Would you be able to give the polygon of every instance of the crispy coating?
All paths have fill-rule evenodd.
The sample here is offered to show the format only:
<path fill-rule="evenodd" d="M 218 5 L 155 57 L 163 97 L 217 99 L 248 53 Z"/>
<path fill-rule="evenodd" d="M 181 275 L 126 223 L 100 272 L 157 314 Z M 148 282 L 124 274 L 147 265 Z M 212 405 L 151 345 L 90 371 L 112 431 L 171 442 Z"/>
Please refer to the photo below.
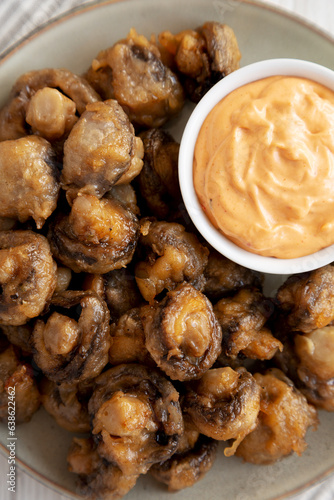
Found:
<path fill-rule="evenodd" d="M 170 223 L 163 221 L 151 221 L 147 220 L 142 222 L 141 236 L 139 241 L 141 253 L 146 256 L 145 260 L 140 261 L 135 268 L 135 278 L 140 291 L 146 301 L 152 303 L 155 297 L 166 289 L 171 290 L 184 281 L 188 282 L 197 288 L 202 289 L 204 285 L 204 277 L 203 273 L 206 265 L 209 252 L 207 248 L 202 245 L 194 234 L 185 231 L 185 227 L 177 223 Z"/>
<path fill-rule="evenodd" d="M 214 305 L 214 311 L 222 329 L 223 335 L 223 353 L 230 358 L 235 359 L 239 352 L 246 354 L 246 349 L 250 358 L 271 359 L 275 353 L 277 349 L 282 349 L 282 345 L 280 341 L 274 337 L 268 329 L 264 329 L 265 324 L 273 312 L 273 306 L 272 301 L 264 297 L 260 290 L 244 288 L 239 290 L 234 296 L 221 299 Z"/>
<path fill-rule="evenodd" d="M 297 330 L 307 333 L 315 329 L 325 327 L 334 320 L 334 266 L 328 265 L 308 273 L 290 276 L 284 284 L 279 289 L 277 293 L 277 300 L 282 311 L 286 317 L 285 321 L 290 329 Z"/>
<path fill-rule="evenodd" d="M 334 411 L 334 346 L 334 326 L 327 326 L 322 328 L 314 330 L 306 334 L 302 334 L 297 332 L 291 332 L 288 338 L 285 340 L 283 352 L 276 354 L 275 359 L 277 366 L 292 379 L 296 386 L 305 396 L 309 402 L 319 408 L 329 411 Z"/>
<path fill-rule="evenodd" d="M 220 326 L 216 318 L 211 304 L 204 294 L 196 290 L 191 284 L 183 283 L 168 293 L 161 303 L 142 308 L 141 313 L 145 334 L 145 344 L 152 357 L 160 368 L 171 378 L 175 380 L 185 381 L 199 378 L 213 365 L 221 351 L 221 344 L 222 334 Z"/>
<path fill-rule="evenodd" d="M 204 272 L 205 282 L 203 293 L 205 293 L 211 301 L 216 301 L 245 287 L 255 287 L 260 289 L 262 285 L 262 278 L 260 274 L 235 263 L 213 249 L 211 247 L 207 265 Z"/>
<path fill-rule="evenodd" d="M 142 167 L 143 147 L 141 139 L 135 136 L 134 129 L 127 116 L 116 100 L 110 99 L 103 102 L 97 102 L 87 105 L 86 110 L 72 129 L 64 145 L 64 156 L 61 180 L 62 186 L 67 192 L 68 201 L 71 202 L 78 192 L 93 194 L 101 198 L 115 183 L 128 183 L 139 173 Z"/>
<path fill-rule="evenodd" d="M 94 291 L 102 297 L 106 302 L 110 311 L 112 321 L 117 322 L 121 316 L 125 314 L 134 308 L 141 306 L 144 302 L 143 298 L 139 291 L 132 271 L 127 267 L 114 270 L 102 275 L 92 274 L 87 274 L 84 279 L 83 286 L 84 289 Z"/>
<path fill-rule="evenodd" d="M 16 354 L 12 344 L 0 354 L 0 421 L 10 424 L 11 423 L 18 424 L 29 421 L 33 415 L 38 409 L 41 403 L 38 388 L 33 376 L 33 371 L 30 364 L 21 362 Z"/>
<path fill-rule="evenodd" d="M 78 474 L 79 482 L 78 488 L 81 495 L 85 498 L 92 500 L 119 500 L 133 488 L 139 475 L 126 475 L 115 465 L 107 461 L 99 455 L 94 442 L 91 438 L 78 438 L 74 437 L 70 447 L 67 458 L 69 471 Z"/>
<path fill-rule="evenodd" d="M 154 214 L 159 219 L 165 220 L 173 216 L 178 212 L 182 201 L 178 179 L 178 160 L 179 144 L 172 137 L 169 133 L 162 129 L 153 128 L 140 134 L 144 147 L 144 165 L 137 179 L 140 195 L 145 201 L 146 207 L 149 213 Z"/>
<path fill-rule="evenodd" d="M 200 380 L 190 382 L 183 400 L 183 411 L 189 415 L 193 423 L 202 434 L 217 440 L 234 440 L 232 445 L 223 451 L 226 456 L 233 455 L 238 445 L 255 427 L 260 407 L 260 388 L 252 375 L 243 368 L 233 369 L 229 367 L 214 368 L 207 371 Z"/>
<path fill-rule="evenodd" d="M 101 456 L 119 467 L 124 474 L 131 474 L 146 473 L 152 464 L 166 460 L 174 453 L 184 429 L 182 413 L 179 402 L 179 395 L 173 386 L 159 371 L 137 364 L 122 364 L 109 369 L 96 379 L 96 388 L 89 402 L 89 410 L 92 421 L 92 432 L 98 445 L 98 451 Z"/>
<path fill-rule="evenodd" d="M 112 329 L 111 333 L 112 341 L 109 353 L 109 360 L 110 364 L 115 365 L 125 363 L 140 363 L 149 366 L 157 366 L 147 349 L 145 343 L 145 338 L 144 327 L 142 321 L 140 308 L 133 308 L 124 313 L 119 319 Z"/>
<path fill-rule="evenodd" d="M 222 78 L 239 68 L 239 63 L 241 56 L 236 37 L 232 28 L 227 25 L 216 22 L 207 22 L 196 30 L 186 30 L 174 35 L 168 31 L 161 32 L 159 36 L 159 41 L 162 46 L 170 55 L 178 73 L 180 73 L 187 96 L 194 102 L 198 102 L 209 89 Z"/>
<path fill-rule="evenodd" d="M 168 491 L 173 492 L 192 486 L 201 479 L 211 468 L 215 460 L 218 443 L 219 442 L 200 434 L 193 447 L 183 452 L 177 451 L 171 458 L 160 464 L 156 464 L 151 467 L 150 472 L 154 478 L 168 486 Z"/>
<path fill-rule="evenodd" d="M 126 39 L 120 40 L 111 47 L 100 52 L 93 61 L 85 76 L 91 84 L 104 99 L 112 98 L 117 100 L 127 113 L 131 122 L 137 126 L 146 127 L 160 127 L 171 117 L 180 112 L 184 103 L 184 94 L 183 89 L 176 75 L 167 67 L 163 63 L 157 46 L 142 35 L 138 35 L 135 30 L 131 29 Z"/>
<path fill-rule="evenodd" d="M 293 452 L 301 455 L 306 447 L 304 437 L 308 428 L 317 424 L 317 416 L 315 408 L 307 403 L 306 398 L 296 389 L 291 381 L 279 370 L 274 368 L 263 374 L 257 373 L 253 376 L 261 388 L 261 407 L 256 427 L 251 433 L 246 436 L 237 449 L 236 454 L 249 462 L 257 464 L 270 464 Z"/>
<path fill-rule="evenodd" d="M 109 272 L 103 276 L 104 284 L 105 299 L 113 317 L 119 317 L 131 310 L 139 306 L 143 303 L 143 299 L 140 293 L 133 275 L 127 268 L 123 268 Z"/>
<path fill-rule="evenodd" d="M 295 349 L 296 353 L 305 369 L 314 373 L 319 379 L 324 380 L 334 379 L 334 326 L 328 326 L 326 327 L 317 329 L 303 335 L 297 334 L 294 339 Z"/>
<path fill-rule="evenodd" d="M 90 424 L 88 412 L 88 400 L 92 391 L 92 384 L 86 387 L 84 384 L 69 383 L 65 382 L 58 384 L 44 377 L 39 385 L 42 404 L 47 412 L 54 418 L 59 426 L 71 432 L 82 433 L 90 432 Z"/>
<path fill-rule="evenodd" d="M 6 336 L 9 342 L 13 345 L 19 348 L 22 353 L 22 355 L 27 357 L 32 355 L 31 336 L 32 336 L 33 326 L 32 321 L 23 325 L 13 326 L 15 325 L 1 325 L 0 329 L 2 333 Z"/>
<path fill-rule="evenodd" d="M 25 119 L 32 99 L 36 96 L 37 92 L 45 88 L 58 91 L 56 99 L 53 91 L 51 95 L 52 103 L 49 95 L 45 101 L 45 94 L 41 101 L 33 103 L 30 111 L 33 129 L 44 137 L 46 131 L 46 138 L 51 139 L 47 131 L 53 128 L 52 134 L 54 139 L 55 129 L 57 138 L 61 135 L 60 131 L 64 125 L 64 134 L 74 122 L 74 112 L 82 114 L 88 103 L 100 100 L 99 96 L 86 80 L 66 69 L 57 69 L 49 68 L 27 72 L 19 77 L 12 88 L 9 96 L 8 103 L 0 110 L 0 141 L 21 138 L 29 133 L 29 124 Z M 44 116 L 44 123 L 41 114 Z M 45 114 L 46 106 L 48 108 Z"/>
<path fill-rule="evenodd" d="M 116 184 L 105 194 L 105 198 L 111 198 L 119 201 L 119 202 L 130 210 L 137 216 L 141 215 L 140 214 L 140 210 L 137 203 L 137 197 L 136 192 L 132 185 L 128 183 Z M 124 177 L 122 175 L 122 180 Z"/>
<path fill-rule="evenodd" d="M 23 325 L 29 320 L 38 316 L 43 310 L 51 298 L 56 286 L 56 265 L 53 259 L 47 239 L 43 236 L 28 230 L 0 231 L 0 283 L 1 287 L 0 304 L 0 324 L 7 325 Z"/>
<path fill-rule="evenodd" d="M 131 261 L 135 250 L 139 234 L 139 222 L 133 213 L 116 200 L 104 198 L 100 199 L 93 195 L 82 194 L 73 200 L 70 215 L 59 215 L 50 227 L 48 237 L 53 254 L 63 264 L 76 272 L 82 272 L 102 274 L 124 267 Z"/>
<path fill-rule="evenodd" d="M 90 380 L 99 375 L 108 361 L 108 354 L 110 343 L 109 311 L 104 301 L 97 295 L 91 292 L 69 290 L 61 293 L 54 294 L 51 306 L 51 315 L 45 319 L 40 318 L 36 321 L 33 333 L 34 360 L 37 365 L 50 380 L 59 383 L 65 382 L 74 383 Z"/>
<path fill-rule="evenodd" d="M 50 144 L 45 139 L 33 135 L 26 137 L 0 142 L 0 175 L 3 183 L 7 189 L 0 189 L 0 217 L 15 219 L 21 222 L 25 222 L 33 217 L 38 230 L 44 225 L 45 221 L 53 212 L 56 208 L 60 185 L 54 159 L 54 154 Z"/>

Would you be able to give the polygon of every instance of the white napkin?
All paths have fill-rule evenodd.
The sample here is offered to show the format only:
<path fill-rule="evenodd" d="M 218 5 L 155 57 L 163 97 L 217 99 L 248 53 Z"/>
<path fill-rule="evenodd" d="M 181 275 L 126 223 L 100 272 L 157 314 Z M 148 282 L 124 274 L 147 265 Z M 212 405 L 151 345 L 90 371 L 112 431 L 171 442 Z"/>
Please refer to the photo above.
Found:
<path fill-rule="evenodd" d="M 0 55 L 4 53 L 16 43 L 42 25 L 59 16 L 69 10 L 85 4 L 94 3 L 89 0 L 0 0 Z"/>

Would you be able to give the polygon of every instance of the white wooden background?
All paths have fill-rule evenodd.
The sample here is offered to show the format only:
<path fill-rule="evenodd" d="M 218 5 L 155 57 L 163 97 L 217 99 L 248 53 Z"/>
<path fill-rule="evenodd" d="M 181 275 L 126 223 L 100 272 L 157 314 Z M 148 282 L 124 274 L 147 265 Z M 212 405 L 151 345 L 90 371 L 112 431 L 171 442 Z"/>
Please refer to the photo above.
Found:
<path fill-rule="evenodd" d="M 72 7 L 86 3 L 86 0 L 0 0 L 0 53 L 4 51 L 7 47 L 39 25 L 51 18 L 58 15 Z M 283 8 L 313 23 L 334 37 L 334 0 L 262 0 L 262 2 Z M 8 493 L 6 482 L 7 460 L 0 455 L 0 500 L 66 500 L 65 498 L 42 485 L 22 471 L 18 470 L 17 479 L 17 493 Z M 319 485 L 314 487 L 302 494 L 294 497 L 294 500 L 334 500 L 334 477 Z M 333 435 L 328 437 L 333 440 Z"/>

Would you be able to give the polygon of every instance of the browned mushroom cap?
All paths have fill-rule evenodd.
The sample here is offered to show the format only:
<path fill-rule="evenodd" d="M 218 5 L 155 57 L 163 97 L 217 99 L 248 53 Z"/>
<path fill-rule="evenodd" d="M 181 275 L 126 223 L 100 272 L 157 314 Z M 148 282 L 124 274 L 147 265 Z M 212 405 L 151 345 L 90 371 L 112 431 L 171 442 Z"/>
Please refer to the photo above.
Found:
<path fill-rule="evenodd" d="M 150 213 L 155 215 L 158 218 L 164 220 L 178 210 L 181 203 L 182 202 L 178 179 L 178 160 L 179 144 L 172 138 L 170 134 L 161 129 L 150 129 L 149 131 L 143 132 L 140 136 L 143 141 L 144 147 L 144 165 L 137 179 L 140 193 Z"/>
<path fill-rule="evenodd" d="M 108 462 L 99 456 L 94 441 L 90 438 L 78 438 L 74 437 L 67 456 L 68 467 L 70 471 L 79 475 L 79 492 L 86 498 L 92 500 L 119 500 L 133 488 L 139 475 L 126 475 L 114 464 Z"/>
<path fill-rule="evenodd" d="M 146 347 L 157 364 L 171 379 L 183 381 L 199 378 L 213 365 L 221 351 L 221 344 L 222 334 L 220 326 L 216 318 L 211 304 L 206 296 L 187 283 L 183 283 L 173 290 L 169 292 L 160 304 L 144 307 L 141 312 L 144 327 Z"/>
<path fill-rule="evenodd" d="M 176 75 L 163 64 L 157 46 L 142 35 L 138 35 L 135 30 L 131 29 L 126 39 L 119 41 L 111 47 L 100 52 L 93 61 L 91 67 L 85 75 L 87 79 L 102 97 L 104 99 L 113 98 L 118 101 L 128 114 L 131 122 L 137 125 L 147 127 L 159 127 L 182 109 L 184 102 L 184 96 L 183 89 Z"/>
<path fill-rule="evenodd" d="M 56 421 L 59 426 L 71 432 L 82 433 L 90 432 L 90 422 L 88 412 L 88 400 L 92 392 L 92 385 L 86 387 L 82 384 L 70 383 L 64 382 L 60 384 L 54 382 L 44 377 L 39 385 L 42 403 L 45 409 Z"/>
<path fill-rule="evenodd" d="M 241 56 L 236 37 L 232 28 L 227 25 L 216 22 L 207 22 L 196 30 L 186 30 L 174 35 L 168 31 L 161 32 L 159 36 L 159 41 L 165 51 L 170 54 L 178 72 L 180 73 L 184 81 L 184 87 L 188 96 L 192 101 L 197 102 L 214 84 L 227 75 L 239 68 L 239 63 Z"/>
<path fill-rule="evenodd" d="M 102 297 L 106 302 L 111 314 L 111 319 L 113 322 L 117 321 L 120 317 L 132 309 L 141 306 L 144 302 L 143 298 L 139 291 L 132 271 L 128 267 L 114 270 L 102 275 L 92 274 L 87 274 L 84 279 L 83 284 L 84 289 L 94 291 Z"/>
<path fill-rule="evenodd" d="M 328 326 L 323 328 L 317 329 L 307 334 L 302 335 L 298 334 L 296 335 L 294 340 L 296 353 L 305 369 L 309 370 L 321 380 L 325 380 L 334 379 L 334 326 Z"/>
<path fill-rule="evenodd" d="M 304 439 L 308 426 L 317 426 L 317 416 L 315 408 L 307 403 L 306 398 L 294 387 L 292 382 L 279 369 L 270 369 L 264 375 L 257 373 L 253 376 L 261 388 L 261 408 L 255 429 L 245 437 L 237 449 L 236 454 L 249 462 L 260 464 L 267 464 L 272 463 L 294 451 L 300 456 L 307 446 Z"/>
<path fill-rule="evenodd" d="M 206 473 L 211 469 L 215 460 L 218 442 L 201 434 L 192 448 L 181 454 L 178 450 L 171 458 L 160 464 L 156 464 L 151 467 L 150 472 L 154 478 L 168 486 L 168 491 L 172 492 L 180 490 L 191 486 L 203 478 Z"/>
<path fill-rule="evenodd" d="M 124 183 L 120 184 L 118 183 L 111 188 L 105 195 L 105 198 L 109 198 L 117 200 L 130 210 L 137 216 L 141 215 L 140 214 L 140 210 L 137 204 L 137 198 L 135 189 L 130 185 L 132 184 Z M 123 180 L 125 176 L 122 176 L 121 180 Z"/>
<path fill-rule="evenodd" d="M 140 308 L 132 308 L 122 315 L 114 326 L 111 331 L 112 341 L 109 353 L 109 360 L 110 364 L 115 365 L 125 363 L 141 363 L 147 366 L 157 366 L 148 351 L 145 345 L 145 336 L 144 329 L 140 313 Z"/>
<path fill-rule="evenodd" d="M 16 219 L 23 223 L 32 217 L 35 221 L 37 228 L 41 228 L 46 220 L 56 208 L 60 185 L 54 161 L 54 153 L 49 143 L 44 139 L 33 135 L 28 137 L 0 142 L 0 174 L 4 188 L 0 192 L 0 213 L 1 217 Z"/>
<path fill-rule="evenodd" d="M 220 299 L 214 307 L 214 311 L 219 322 L 222 328 L 223 336 L 223 353 L 234 360 L 240 351 L 243 352 L 248 348 L 248 355 L 253 358 L 270 359 L 277 350 L 282 348 L 281 342 L 273 336 L 269 330 L 263 328 L 268 319 L 274 311 L 273 305 L 271 300 L 264 297 L 262 293 L 256 289 L 249 289 L 245 288 L 238 291 L 234 296 Z"/>
<path fill-rule="evenodd" d="M 108 352 L 110 345 L 109 311 L 104 301 L 98 296 L 92 292 L 70 291 L 54 294 L 50 308 L 56 308 L 46 320 L 40 319 L 36 321 L 33 333 L 34 359 L 36 363 L 46 376 L 51 380 L 58 383 L 65 382 L 71 383 L 84 381 L 96 377 L 108 362 Z"/>
<path fill-rule="evenodd" d="M 111 312 L 111 315 L 115 317 L 119 317 L 131 309 L 139 306 L 143 303 L 143 299 L 136 284 L 133 274 L 126 268 L 115 270 L 103 275 L 105 296 L 105 299 Z"/>
<path fill-rule="evenodd" d="M 286 320 L 289 327 L 294 330 L 298 330 L 307 333 L 317 328 L 321 328 L 328 325 L 334 318 L 334 266 L 328 265 L 306 274 L 294 275 L 288 278 L 278 291 L 277 296 L 281 309 L 287 316 Z"/>
<path fill-rule="evenodd" d="M 333 359 L 334 347 L 334 326 L 327 326 L 302 335 L 296 332 L 290 332 L 289 337 L 285 340 L 283 352 L 276 354 L 275 359 L 276 364 L 294 383 L 311 404 L 319 408 L 329 411 L 334 411 L 334 363 Z"/>
<path fill-rule="evenodd" d="M 26 363 L 21 363 L 15 352 L 14 347 L 11 345 L 0 354 L 0 420 L 7 423 L 10 427 L 13 422 L 14 429 L 16 424 L 30 421 L 31 417 L 38 409 L 40 405 L 40 395 L 35 380 L 34 380 L 32 367 Z"/>
<path fill-rule="evenodd" d="M 117 200 L 107 199 L 100 199 L 95 196 L 87 194 L 82 194 L 74 200 L 70 215 L 59 215 L 50 226 L 48 237 L 54 257 L 76 272 L 82 272 L 102 274 L 125 266 L 132 260 L 139 234 L 139 224 L 133 213 L 122 205 Z"/>
<path fill-rule="evenodd" d="M 162 221 L 152 221 L 144 220 L 142 223 L 141 236 L 139 240 L 140 246 L 139 250 L 146 255 L 146 259 L 137 264 L 135 270 L 135 276 L 137 284 L 144 299 L 151 303 L 157 295 L 166 289 L 171 290 L 184 281 L 188 282 L 197 288 L 202 289 L 204 285 L 204 277 L 203 273 L 206 265 L 209 252 L 207 248 L 202 245 L 194 234 L 185 231 L 185 228 L 181 224 Z"/>
<path fill-rule="evenodd" d="M 78 191 L 93 194 L 99 197 L 103 196 L 115 183 L 129 182 L 139 173 L 142 167 L 143 147 L 141 139 L 135 136 L 133 127 L 120 105 L 114 100 L 109 100 L 102 102 L 97 102 L 87 105 L 86 110 L 75 125 L 64 145 L 64 161 L 62 173 L 62 186 L 67 192 L 67 196 L 70 203 Z"/>
<path fill-rule="evenodd" d="M 66 69 L 53 69 L 34 70 L 24 74 L 16 81 L 10 93 L 8 103 L 4 106 L 0 112 L 0 140 L 15 139 L 27 135 L 29 127 L 26 121 L 26 115 L 30 101 L 40 89 L 48 88 L 48 95 L 46 102 L 45 96 L 38 102 L 36 100 L 30 115 L 34 114 L 33 123 L 36 125 L 38 121 L 43 129 L 38 131 L 41 135 L 49 126 L 54 127 L 57 122 L 60 127 L 65 126 L 64 133 L 67 126 L 74 121 L 75 110 L 80 114 L 84 111 L 88 103 L 100 100 L 98 95 L 86 80 Z M 48 116 L 45 116 L 45 106 L 48 107 Z M 43 117 L 41 117 L 41 112 L 46 120 L 43 124 Z M 73 103 L 68 104 L 68 97 Z M 52 88 L 53 89 L 51 95 L 49 92 Z M 74 113 L 72 107 L 74 105 Z"/>
<path fill-rule="evenodd" d="M 260 389 L 252 375 L 243 368 L 233 369 L 229 367 L 209 369 L 199 381 L 193 381 L 189 383 L 188 390 L 184 396 L 183 409 L 190 417 L 195 425 L 202 434 L 217 440 L 234 440 L 233 444 L 224 450 L 226 457 L 234 454 L 237 447 L 244 437 L 254 429 L 260 408 Z"/>
<path fill-rule="evenodd" d="M 98 452 L 102 456 L 119 467 L 124 474 L 131 474 L 146 473 L 152 464 L 166 460 L 175 452 L 179 439 L 183 432 L 183 419 L 179 401 L 179 395 L 171 383 L 157 370 L 137 364 L 124 364 L 113 367 L 102 374 L 96 379 L 96 388 L 89 402 L 89 410 L 92 421 L 92 431 L 98 444 Z"/>
<path fill-rule="evenodd" d="M 38 316 L 51 298 L 56 286 L 56 265 L 53 259 L 47 239 L 43 236 L 30 231 L 19 230 L 0 232 L 0 284 L 1 288 L 0 303 L 0 324 L 11 325 L 23 325 L 30 319 Z"/>
<path fill-rule="evenodd" d="M 334 411 L 334 326 L 327 326 L 303 335 L 297 334 L 294 338 L 294 349 L 299 361 L 297 367 L 297 373 L 299 378 L 302 383 L 302 391 L 309 401 L 315 405 L 328 411 Z"/>
<path fill-rule="evenodd" d="M 203 292 L 211 301 L 216 301 L 224 297 L 245 287 L 256 287 L 260 289 L 262 284 L 262 278 L 260 274 L 235 263 L 213 249 L 211 247 L 208 259 L 208 263 L 205 269 L 204 274 L 206 280 Z"/>
<path fill-rule="evenodd" d="M 23 325 L 13 326 L 15 325 L 1 325 L 0 329 L 2 333 L 4 333 L 10 343 L 19 348 L 22 353 L 22 355 L 27 357 L 32 355 L 31 337 L 33 329 L 32 321 Z"/>

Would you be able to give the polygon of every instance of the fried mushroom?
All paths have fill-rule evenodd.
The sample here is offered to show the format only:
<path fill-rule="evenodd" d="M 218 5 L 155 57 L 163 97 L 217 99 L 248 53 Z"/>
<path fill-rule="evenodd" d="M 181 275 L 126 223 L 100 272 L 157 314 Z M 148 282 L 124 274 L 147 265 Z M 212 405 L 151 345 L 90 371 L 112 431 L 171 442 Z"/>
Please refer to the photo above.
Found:
<path fill-rule="evenodd" d="M 23 356 L 28 357 L 32 355 L 31 339 L 33 328 L 33 324 L 34 323 L 30 322 L 25 324 L 16 326 L 12 325 L 1 325 L 0 329 L 7 338 L 10 343 L 19 348 Z"/>
<path fill-rule="evenodd" d="M 221 351 L 221 344 L 222 334 L 220 326 L 216 318 L 211 304 L 204 294 L 197 290 L 192 285 L 184 283 L 168 293 L 161 303 L 155 305 L 142 308 L 141 313 L 145 334 L 145 345 L 152 357 L 160 368 L 171 378 L 175 380 L 185 381 L 199 378 L 213 365 Z"/>
<path fill-rule="evenodd" d="M 173 386 L 159 371 L 137 364 L 124 364 L 113 367 L 102 374 L 96 379 L 96 387 L 89 402 L 89 410 L 92 422 L 92 431 L 100 455 L 117 466 L 126 475 L 144 473 L 155 463 L 167 460 L 175 451 L 184 429 L 182 413 L 179 402 L 179 395 Z"/>
<path fill-rule="evenodd" d="M 34 350 L 34 360 L 37 365 L 51 381 L 59 383 L 77 383 L 92 379 L 98 375 L 108 362 L 108 354 L 110 343 L 109 311 L 104 301 L 97 295 L 91 292 L 69 290 L 64 292 L 53 294 L 50 315 L 44 319 L 40 318 L 36 320 L 32 339 Z"/>
<path fill-rule="evenodd" d="M 274 368 L 267 371 L 264 375 L 257 373 L 253 376 L 261 389 L 261 407 L 255 429 L 245 437 L 237 449 L 236 455 L 242 457 L 245 461 L 257 464 L 270 464 L 294 452 L 301 456 L 306 447 L 305 436 L 308 427 L 317 425 L 317 416 L 315 408 L 307 403 L 306 399 L 294 386 L 291 380 L 286 377 L 280 370 Z"/>
<path fill-rule="evenodd" d="M 150 472 L 154 478 L 168 486 L 168 491 L 173 492 L 192 486 L 201 479 L 211 468 L 215 460 L 218 443 L 219 442 L 200 434 L 194 445 L 189 449 L 182 452 L 179 449 L 171 458 L 160 464 L 156 464 L 151 467 Z"/>
<path fill-rule="evenodd" d="M 78 488 L 81 495 L 85 498 L 92 500 L 119 500 L 133 488 L 139 475 L 126 475 L 115 465 L 102 458 L 98 453 L 94 441 L 90 438 L 80 438 L 74 437 L 67 456 L 68 467 L 70 471 L 77 474 L 79 479 L 79 483 Z"/>
<path fill-rule="evenodd" d="M 209 89 L 216 83 L 224 77 L 239 68 L 239 63 L 241 56 L 236 37 L 232 28 L 227 25 L 216 22 L 206 22 L 202 26 L 195 30 L 186 30 L 174 35 L 170 31 L 165 31 L 159 34 L 159 41 L 166 52 L 170 54 L 178 72 L 181 74 L 184 86 L 188 97 L 194 102 L 198 102 Z"/>
<path fill-rule="evenodd" d="M 46 68 L 25 73 L 18 78 L 11 90 L 7 104 L 0 110 L 0 141 L 19 138 L 33 132 L 49 140 L 58 139 L 62 136 L 66 135 L 76 121 L 76 113 L 82 114 L 88 103 L 100 100 L 99 96 L 86 80 L 66 69 L 60 69 Z"/>
<path fill-rule="evenodd" d="M 305 274 L 301 274 L 290 276 L 277 292 L 277 298 L 279 305 L 289 329 L 306 333 L 318 328 L 321 328 L 330 324 L 334 319 L 334 266 L 328 265 Z"/>
<path fill-rule="evenodd" d="M 139 225 L 137 219 L 133 213 L 116 200 L 104 198 L 100 199 L 93 195 L 82 194 L 74 200 L 69 215 L 59 215 L 50 226 L 48 237 L 53 254 L 60 262 L 75 272 L 81 272 L 101 274 L 126 266 L 132 259 L 136 246 L 139 234 Z"/>
<path fill-rule="evenodd" d="M 241 441 L 255 428 L 260 407 L 260 388 L 251 374 L 244 368 L 233 369 L 228 367 L 214 368 L 207 371 L 200 380 L 189 382 L 183 402 L 183 410 L 188 415 L 199 432 L 214 439 L 226 441 L 233 440 L 232 445 L 223 451 L 226 456 L 233 455 Z"/>
<path fill-rule="evenodd" d="M 83 289 L 94 291 L 102 297 L 106 302 L 110 311 L 112 322 L 117 322 L 121 316 L 125 314 L 131 310 L 140 306 L 144 303 L 143 298 L 139 291 L 132 270 L 126 267 L 125 268 L 117 269 L 102 275 L 98 274 L 87 274 L 83 282 Z"/>
<path fill-rule="evenodd" d="M 117 183 L 128 183 L 139 173 L 142 167 L 143 147 L 141 139 L 135 136 L 134 129 L 127 116 L 116 100 L 110 99 L 103 102 L 97 102 L 87 105 L 86 110 L 72 129 L 64 145 L 64 156 L 61 180 L 62 186 L 67 192 L 67 198 L 70 203 L 78 192 L 91 194 L 101 197 Z"/>
<path fill-rule="evenodd" d="M 133 274 L 126 268 L 115 270 L 108 273 L 103 276 L 104 284 L 105 299 L 107 303 L 112 315 L 118 317 L 118 318 L 132 309 L 138 307 L 142 304 L 143 300 L 135 281 Z"/>
<path fill-rule="evenodd" d="M 124 183 L 120 184 L 116 184 L 105 194 L 105 198 L 109 198 L 117 200 L 123 205 L 127 208 L 132 211 L 132 213 L 139 217 L 140 213 L 140 210 L 137 203 L 137 197 L 136 192 L 132 185 L 128 183 Z M 125 177 L 125 173 L 122 177 L 122 181 Z"/>
<path fill-rule="evenodd" d="M 147 221 L 142 221 L 141 234 L 139 241 L 140 245 L 139 251 L 147 258 L 137 263 L 135 269 L 135 276 L 138 287 L 145 300 L 152 303 L 155 297 L 166 289 L 171 290 L 184 281 L 188 282 L 197 288 L 202 289 L 204 285 L 204 277 L 203 273 L 207 262 L 209 250 L 202 245 L 194 234 L 185 231 L 185 228 L 181 224 L 162 221 Z"/>
<path fill-rule="evenodd" d="M 277 365 L 288 377 L 292 379 L 297 388 L 301 391 L 310 403 L 317 407 L 329 411 L 334 411 L 334 362 L 333 358 L 334 354 L 334 326 L 327 326 L 322 328 L 314 330 L 306 334 L 299 332 L 291 332 L 286 341 L 285 339 L 283 352 L 276 354 L 275 361 Z"/>
<path fill-rule="evenodd" d="M 273 336 L 269 329 L 264 327 L 274 310 L 272 301 L 264 297 L 262 293 L 258 290 L 253 288 L 245 288 L 238 291 L 234 296 L 221 299 L 214 305 L 214 311 L 222 329 L 223 335 L 222 345 L 223 347 L 223 354 L 231 359 L 235 359 L 240 352 L 252 358 L 267 359 L 271 359 L 277 350 L 282 348 L 281 342 Z"/>
<path fill-rule="evenodd" d="M 43 236 L 28 230 L 0 231 L 0 283 L 1 287 L 0 302 L 0 324 L 17 326 L 22 325 L 41 314 L 51 298 L 56 286 L 56 264 L 53 259 L 47 239 Z"/>
<path fill-rule="evenodd" d="M 162 129 L 153 128 L 140 134 L 144 147 L 144 165 L 137 179 L 140 195 L 145 200 L 145 204 L 149 212 L 154 214 L 159 219 L 165 220 L 169 217 L 178 212 L 179 207 L 182 202 L 178 179 L 178 160 L 179 144 L 172 137 L 169 133 Z"/>
<path fill-rule="evenodd" d="M 30 421 L 33 415 L 38 409 L 41 402 L 39 393 L 31 365 L 27 363 L 22 363 L 19 359 L 12 345 L 11 345 L 0 354 L 0 421 L 10 424 L 12 423 L 17 424 Z"/>
<path fill-rule="evenodd" d="M 88 400 L 92 391 L 92 384 L 89 385 L 63 382 L 58 384 L 44 377 L 39 385 L 42 405 L 45 409 L 56 421 L 59 426 L 71 432 L 80 433 L 86 433 L 90 431 L 90 422 L 88 412 Z"/>
<path fill-rule="evenodd" d="M 42 228 L 46 220 L 56 208 L 60 186 L 54 159 L 54 153 L 49 142 L 42 138 L 33 135 L 26 137 L 0 142 L 0 174 L 3 184 L 7 188 L 0 191 L 0 216 L 4 218 L 15 219 L 21 222 L 25 222 L 32 218 L 35 222 L 38 229 Z"/>
<path fill-rule="evenodd" d="M 216 301 L 226 296 L 236 292 L 245 287 L 254 287 L 260 289 L 262 285 L 262 278 L 259 273 L 246 268 L 230 260 L 212 248 L 211 247 L 207 265 L 204 272 L 205 280 L 205 284 L 203 292 L 211 301 Z"/>
<path fill-rule="evenodd" d="M 162 62 L 159 50 L 155 44 L 142 35 L 137 34 L 135 30 L 131 29 L 126 39 L 120 40 L 111 47 L 100 52 L 93 61 L 85 76 L 91 84 L 104 99 L 116 99 L 124 109 L 132 122 L 137 126 L 146 127 L 160 127 L 171 117 L 175 115 L 182 109 L 184 102 L 184 96 L 183 89 L 176 75 L 167 67 Z"/>
<path fill-rule="evenodd" d="M 144 328 L 140 312 L 140 308 L 133 308 L 123 314 L 112 328 L 111 333 L 112 341 L 109 353 L 109 361 L 111 365 L 115 365 L 125 363 L 140 363 L 149 366 L 157 366 L 146 347 L 145 342 L 145 337 Z"/>

